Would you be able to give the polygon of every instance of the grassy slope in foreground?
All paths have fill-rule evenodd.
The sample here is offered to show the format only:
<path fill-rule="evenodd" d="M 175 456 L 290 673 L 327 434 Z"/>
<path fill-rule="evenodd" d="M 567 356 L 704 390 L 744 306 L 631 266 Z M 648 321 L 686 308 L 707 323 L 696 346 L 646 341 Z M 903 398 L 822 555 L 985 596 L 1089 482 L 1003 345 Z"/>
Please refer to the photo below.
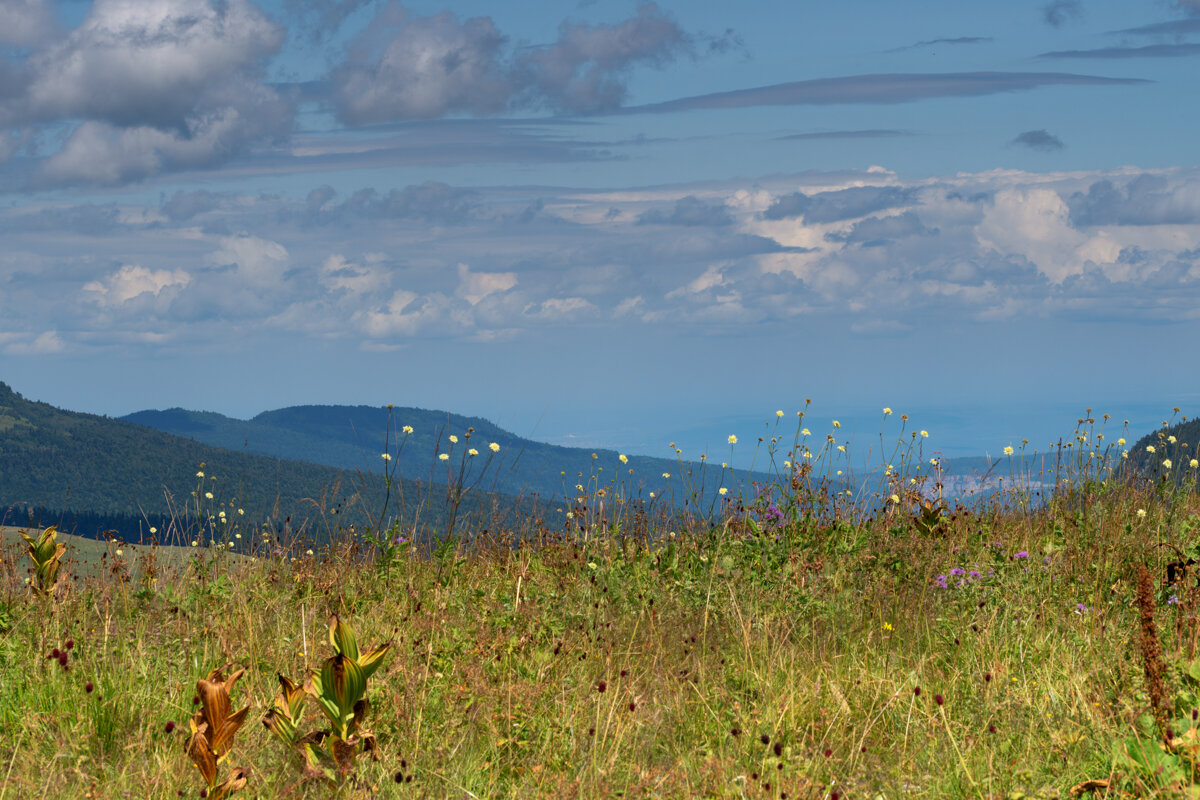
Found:
<path fill-rule="evenodd" d="M 790 514 L 805 498 L 776 496 L 788 514 L 760 536 L 738 512 L 719 530 L 684 530 L 656 545 L 603 538 L 543 547 L 500 548 L 429 560 L 408 549 L 372 568 L 341 553 L 253 560 L 242 573 L 204 566 L 149 593 L 104 571 L 76 583 L 54 611 L 24 591 L 14 562 L 0 561 L 0 763 L 13 765 L 5 783 L 13 797 L 104 795 L 158 800 L 198 794 L 201 780 L 182 752 L 197 679 L 228 661 L 249 669 L 233 691 L 232 708 L 251 707 L 224 767 L 251 766 L 245 797 L 328 797 L 329 788 L 301 782 L 295 758 L 258 723 L 277 690 L 276 671 L 297 679 L 330 655 L 324 624 L 333 612 L 351 620 L 363 645 L 390 640 L 393 647 L 367 687 L 380 761 L 360 759 L 346 797 L 786 797 L 1060 798 L 1086 779 L 1114 779 L 1114 796 L 1167 797 L 1170 781 L 1189 782 L 1185 745 L 1162 751 L 1149 708 L 1133 588 L 1136 568 L 1146 564 L 1159 583 L 1172 548 L 1195 548 L 1200 511 L 1195 495 L 1113 483 L 1070 489 L 1038 509 L 961 511 L 928 532 L 904 507 L 856 524 L 847 513 L 813 521 Z M 1167 662 L 1173 734 L 1195 736 L 1196 681 L 1186 677 L 1192 634 L 1185 619 L 1200 602 L 1200 589 L 1189 583 L 1150 598 Z M 72 640 L 68 671 L 44 656 Z M 304 730 L 320 727 L 311 701 Z"/>

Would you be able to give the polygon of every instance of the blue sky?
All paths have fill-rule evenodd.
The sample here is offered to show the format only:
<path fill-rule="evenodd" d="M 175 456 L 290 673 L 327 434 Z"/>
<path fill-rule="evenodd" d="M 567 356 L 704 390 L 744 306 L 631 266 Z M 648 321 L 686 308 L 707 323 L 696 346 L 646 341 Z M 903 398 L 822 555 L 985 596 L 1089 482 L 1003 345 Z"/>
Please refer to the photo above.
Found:
<path fill-rule="evenodd" d="M 734 3 L 386 2 L 382 0 L 70 0 L 0 0 L 0 377 L 28 397 L 99 414 L 179 405 L 243 416 L 294 403 L 396 403 L 480 415 L 542 440 L 662 455 L 667 443 L 722 452 L 729 432 L 749 442 L 779 408 L 791 415 L 812 397 L 812 424 L 843 421 L 842 436 L 876 436 L 885 405 L 931 432 L 930 445 L 954 456 L 1066 436 L 1086 406 L 1144 433 L 1172 413 L 1195 414 L 1200 378 L 1189 366 L 1200 317 L 1200 169 L 1196 154 L 1200 0 L 1137 3 L 1061 0 L 996 4 L 849 0 Z"/>

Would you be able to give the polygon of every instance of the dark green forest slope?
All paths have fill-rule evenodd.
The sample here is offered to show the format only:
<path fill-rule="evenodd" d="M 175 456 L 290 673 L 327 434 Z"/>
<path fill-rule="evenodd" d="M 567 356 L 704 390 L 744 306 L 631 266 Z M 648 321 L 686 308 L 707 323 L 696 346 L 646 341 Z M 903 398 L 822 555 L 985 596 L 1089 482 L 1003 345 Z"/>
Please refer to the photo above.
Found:
<path fill-rule="evenodd" d="M 306 500 L 324 498 L 331 504 L 345 499 L 361 488 L 340 469 L 226 450 L 107 417 L 61 410 L 45 403 L 29 401 L 0 382 L 0 509 L 18 505 L 124 514 L 184 512 L 192 493 L 201 485 L 219 501 L 233 503 L 258 517 L 297 513 L 312 504 Z M 205 478 L 196 477 L 203 462 Z"/>

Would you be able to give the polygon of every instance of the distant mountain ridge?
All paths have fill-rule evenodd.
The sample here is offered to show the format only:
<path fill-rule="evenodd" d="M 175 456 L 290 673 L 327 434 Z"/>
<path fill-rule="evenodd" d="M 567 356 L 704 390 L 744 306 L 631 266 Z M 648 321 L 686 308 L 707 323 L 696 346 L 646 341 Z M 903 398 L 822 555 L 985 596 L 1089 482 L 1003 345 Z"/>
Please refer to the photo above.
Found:
<path fill-rule="evenodd" d="M 176 409 L 138 411 L 121 419 L 223 448 L 319 463 L 349 470 L 380 471 L 385 440 L 389 441 L 401 477 L 444 482 L 447 470 L 455 470 L 466 448 L 478 449 L 480 465 L 490 457 L 490 443 L 501 446 L 485 480 L 486 488 L 514 495 L 534 493 L 545 499 L 560 498 L 595 472 L 600 484 L 624 482 L 631 495 L 664 489 L 663 472 L 678 477 L 682 463 L 678 460 L 632 455 L 622 464 L 617 450 L 567 447 L 526 439 L 503 429 L 486 419 L 411 407 L 301 405 L 264 412 L 244 421 L 209 412 Z M 696 490 L 702 486 L 709 498 L 721 484 L 721 465 L 682 462 L 692 473 Z M 445 464 L 437 461 L 438 452 L 452 456 Z M 736 480 L 744 481 L 747 473 L 739 468 Z M 403 426 L 412 426 L 412 435 L 402 433 Z M 448 441 L 451 435 L 458 437 L 458 443 Z"/>
<path fill-rule="evenodd" d="M 690 472 L 689 487 L 711 499 L 719 487 L 748 489 L 750 481 L 771 481 L 770 470 L 782 470 L 787 450 L 780 452 L 773 468 L 762 451 L 751 475 L 746 472 L 747 463 L 735 463 L 736 472 L 723 474 L 720 464 L 628 454 L 626 463 L 620 463 L 617 450 L 556 445 L 530 440 L 505 430 L 485 419 L 436 410 L 397 406 L 303 405 L 265 411 L 245 421 L 210 412 L 174 409 L 138 411 L 121 419 L 220 447 L 368 472 L 379 471 L 385 438 L 389 430 L 393 454 L 398 440 L 406 440 L 397 463 L 400 475 L 409 479 L 446 481 L 446 469 L 457 464 L 459 456 L 470 445 L 486 456 L 491 441 L 501 445 L 499 464 L 491 467 L 496 482 L 485 487 L 513 495 L 534 493 L 544 499 L 562 498 L 596 471 L 600 485 L 624 481 L 628 495 L 646 497 L 652 490 L 661 496 L 669 481 L 678 491 L 680 471 Z M 944 475 L 971 479 L 989 474 L 1006 477 L 1012 468 L 1022 472 L 1045 468 L 1045 457 L 1029 455 L 999 458 L 973 457 L 945 458 L 940 462 Z M 754 445 L 747 442 L 737 454 L 748 462 Z M 439 464 L 435 459 L 440 451 L 452 455 L 449 465 Z M 475 429 L 469 445 L 462 439 L 470 427 Z M 406 437 L 399 431 L 408 424 L 414 433 Z M 460 437 L 456 445 L 447 440 L 451 434 Z"/>

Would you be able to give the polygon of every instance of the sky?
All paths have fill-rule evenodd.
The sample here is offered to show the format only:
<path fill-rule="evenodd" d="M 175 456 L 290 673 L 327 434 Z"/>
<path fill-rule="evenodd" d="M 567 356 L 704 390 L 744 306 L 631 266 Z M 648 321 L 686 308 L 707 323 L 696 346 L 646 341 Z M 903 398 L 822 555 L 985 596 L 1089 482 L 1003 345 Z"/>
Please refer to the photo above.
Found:
<path fill-rule="evenodd" d="M 1087 408 L 1138 435 L 1200 406 L 1200 377 L 1187 354 L 1200 333 L 1200 88 L 1200 0 L 1021 0 L 1000 4 L 890 0 L 479 2 L 472 0 L 0 0 L 0 378 L 28 398 L 113 417 L 147 408 L 186 407 L 246 418 L 267 409 L 307 403 L 396 404 L 478 415 L 537 440 L 655 455 L 728 452 L 727 435 L 752 443 L 783 409 L 788 425 L 811 398 L 806 425 L 864 441 L 899 430 L 901 412 L 946 455 L 977 455 L 1028 439 L 1036 448 L 1069 434 Z"/>

